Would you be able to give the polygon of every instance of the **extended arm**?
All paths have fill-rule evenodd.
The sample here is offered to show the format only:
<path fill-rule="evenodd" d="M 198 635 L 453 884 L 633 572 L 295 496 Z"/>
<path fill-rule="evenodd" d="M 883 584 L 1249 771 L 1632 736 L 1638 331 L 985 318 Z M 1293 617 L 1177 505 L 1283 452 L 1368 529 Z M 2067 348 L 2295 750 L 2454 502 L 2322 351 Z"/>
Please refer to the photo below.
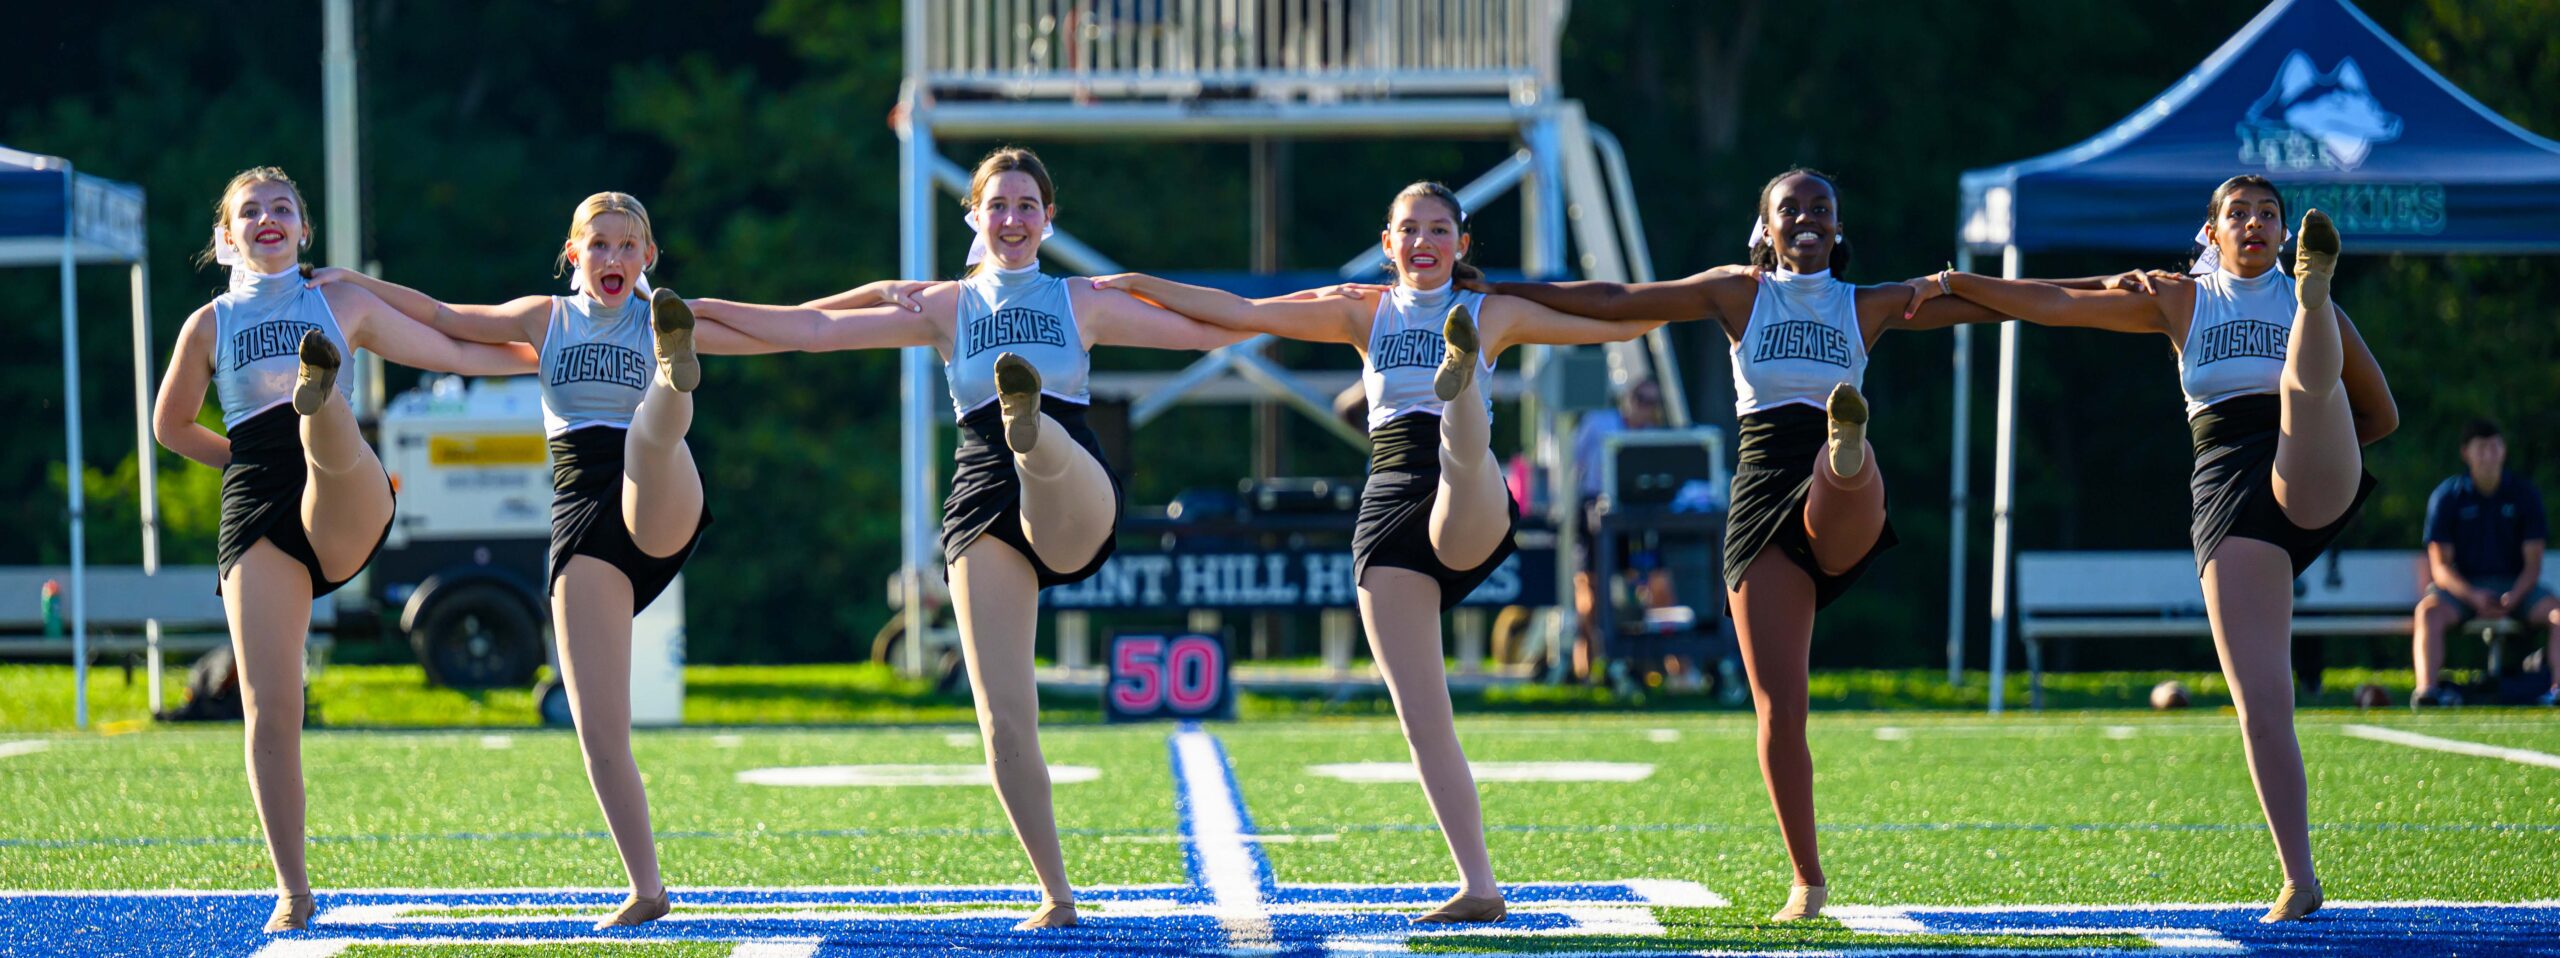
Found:
<path fill-rule="evenodd" d="M 547 318 L 551 298 L 544 296 L 526 296 L 495 306 L 447 304 L 414 289 L 356 271 L 338 268 L 316 270 L 310 284 L 324 289 L 335 283 L 348 283 L 368 291 L 394 311 L 447 336 L 464 341 L 495 344 L 515 342 L 538 343 L 537 324 Z"/>
<path fill-rule="evenodd" d="M 1556 311 L 1603 320 L 1668 322 L 1706 319 L 1722 322 L 1726 313 L 1719 305 L 1728 297 L 1742 297 L 1746 302 L 1756 283 L 1747 268 L 1727 266 L 1673 280 L 1638 284 L 1592 281 L 1553 283 L 1491 283 L 1492 293 L 1520 298 Z"/>
<path fill-rule="evenodd" d="M 802 303 L 802 306 L 819 309 L 854 309 L 875 306 L 898 306 L 913 311 L 921 311 L 920 295 L 938 284 L 930 281 L 880 280 L 848 290 Z"/>
<path fill-rule="evenodd" d="M 1493 345 L 1489 355 L 1498 356 L 1509 347 L 1519 345 L 1579 345 L 1626 341 L 1662 326 L 1665 320 L 1611 321 L 1557 311 L 1526 298 L 1494 294 L 1484 299 L 1482 321 L 1488 341 Z"/>
<path fill-rule="evenodd" d="M 688 300 L 697 317 L 713 321 L 696 329 L 707 352 L 726 333 L 781 349 L 815 352 L 839 350 L 933 346 L 947 351 L 947 335 L 933 317 L 948 313 L 954 293 L 928 294 L 922 312 L 899 306 L 879 306 L 844 310 L 742 303 L 716 299 Z M 722 342 L 740 347 L 735 352 L 770 351 Z"/>
<path fill-rule="evenodd" d="M 210 380 L 214 339 L 211 305 L 200 308 L 186 320 L 154 405 L 153 432 L 161 445 L 187 458 L 218 469 L 226 467 L 230 460 L 230 445 L 226 437 L 213 432 L 198 421 Z"/>
<path fill-rule="evenodd" d="M 459 340 L 395 310 L 360 285 L 339 285 L 323 288 L 333 310 L 342 320 L 351 345 L 377 352 L 392 362 L 418 369 L 473 375 L 513 375 L 533 373 L 539 361 L 538 354 L 524 342 L 497 344 Z"/>
<path fill-rule="evenodd" d="M 2168 325 L 2158 296 L 2135 289 L 2076 289 L 2023 280 L 2006 280 L 1966 273 L 1947 274 L 1949 289 L 1956 295 L 1999 313 L 2042 325 L 2093 328 L 2124 332 L 2167 333 Z"/>
<path fill-rule="evenodd" d="M 1102 288 L 1070 288 L 1069 292 L 1081 325 L 1085 326 L 1095 345 L 1135 346 L 1179 350 L 1210 350 L 1235 343 L 1254 334 L 1251 330 L 1202 322 L 1192 317 L 1140 299 L 1125 290 Z"/>
<path fill-rule="evenodd" d="M 1184 284 L 1144 274 L 1121 274 L 1092 279 L 1093 292 L 1116 291 L 1192 319 L 1242 333 L 1260 333 L 1307 341 L 1350 344 L 1358 343 L 1363 303 L 1346 297 L 1248 299 L 1229 292 Z"/>

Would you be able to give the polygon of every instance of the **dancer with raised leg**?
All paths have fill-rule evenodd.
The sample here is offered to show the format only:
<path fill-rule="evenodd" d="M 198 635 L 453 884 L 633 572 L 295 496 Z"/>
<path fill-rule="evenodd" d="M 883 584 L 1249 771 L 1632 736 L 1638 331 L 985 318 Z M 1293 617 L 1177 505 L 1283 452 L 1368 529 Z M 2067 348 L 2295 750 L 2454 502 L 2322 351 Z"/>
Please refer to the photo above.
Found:
<path fill-rule="evenodd" d="M 2293 688 L 2289 656 L 2294 581 L 2357 513 L 2375 481 L 2363 471 L 2361 448 L 2396 429 L 2397 411 L 2381 368 L 2329 291 L 2343 243 L 2333 222 L 2317 209 L 2303 214 L 2292 277 L 2277 269 L 2286 235 L 2283 197 L 2269 180 L 2239 175 L 2213 191 L 2204 236 L 2206 258 L 2193 282 L 2131 283 L 2095 291 L 1956 273 L 1913 285 L 1928 296 L 1941 289 L 2033 323 L 2166 335 L 2174 345 L 2194 446 L 2191 534 L 2213 634 L 2242 728 L 2246 760 L 2282 866 L 2283 886 L 2263 921 L 2297 920 L 2319 909 L 2323 897 L 2310 846 L 2306 774 L 2293 727 Z"/>
<path fill-rule="evenodd" d="M 1110 557 L 1122 505 L 1121 486 L 1087 421 L 1090 349 L 1098 344 L 1203 351 L 1243 338 L 1091 284 L 1042 273 L 1037 252 L 1056 214 L 1054 182 L 1030 150 L 1007 147 L 984 157 L 972 176 L 966 221 L 978 234 L 967 279 L 916 290 L 913 283 L 877 283 L 795 308 L 704 299 L 692 303 L 700 315 L 789 348 L 815 351 L 932 346 L 943 356 L 960 435 L 941 537 L 966 666 L 995 792 L 1040 882 L 1042 902 L 1019 929 L 1067 928 L 1079 921 L 1055 823 L 1050 781 L 1037 735 L 1038 695 L 1032 672 L 1039 590 L 1088 579 Z"/>
<path fill-rule="evenodd" d="M 278 886 L 278 900 L 266 932 L 307 929 L 314 905 L 305 860 L 305 796 L 300 753 L 304 706 L 304 645 L 313 599 L 331 594 L 368 565 L 390 529 L 395 495 L 382 466 L 360 433 L 340 369 L 349 348 L 369 348 L 395 362 L 424 369 L 479 375 L 526 373 L 534 366 L 530 349 L 454 341 L 401 315 L 361 288 L 310 289 L 299 257 L 314 236 L 299 186 L 277 167 L 242 171 L 227 185 L 216 205 L 215 237 L 202 259 L 230 267 L 229 290 L 187 317 L 154 409 L 154 433 L 162 446 L 222 472 L 217 577 L 242 690 L 247 774 Z M 219 435 L 198 421 L 208 383 L 219 399 L 223 432 Z"/>
<path fill-rule="evenodd" d="M 1454 725 L 1446 683 L 1440 616 L 1464 600 L 1511 554 L 1518 513 L 1490 449 L 1491 403 L 1483 389 L 1497 356 L 1513 345 L 1598 343 L 1630 339 L 1659 324 L 1607 323 L 1559 313 L 1520 299 L 1457 289 L 1452 279 L 1474 273 L 1463 261 L 1471 242 L 1464 210 L 1453 192 L 1439 183 L 1419 182 L 1395 196 L 1379 240 L 1399 280 L 1373 304 L 1356 295 L 1298 295 L 1258 301 L 1136 273 L 1103 278 L 1096 285 L 1124 289 L 1194 318 L 1243 331 L 1352 346 L 1361 352 L 1372 457 L 1354 534 L 1355 574 L 1363 623 L 1434 815 L 1458 869 L 1460 884 L 1453 898 L 1417 923 L 1499 922 L 1507 912 L 1486 848 L 1479 798 Z"/>
<path fill-rule="evenodd" d="M 548 583 L 562 674 L 588 775 L 630 883 L 630 896 L 598 928 L 642 924 L 667 914 L 672 903 L 659 869 L 645 790 L 630 745 L 631 620 L 675 579 L 710 521 L 699 472 L 687 442 L 700 375 L 698 352 L 742 354 L 776 349 L 714 323 L 699 324 L 672 291 L 651 289 L 644 273 L 656 263 L 657 249 L 647 210 L 629 194 L 609 192 L 591 195 L 577 207 L 557 264 L 574 270 L 571 296 L 526 296 L 496 306 L 448 305 L 405 287 L 349 271 L 323 270 L 319 282 L 346 282 L 373 291 L 399 310 L 458 338 L 490 342 L 527 340 L 539 349 L 543 413 L 555 478 Z"/>
<path fill-rule="evenodd" d="M 1794 874 L 1786 902 L 1772 920 L 1795 921 L 1818 916 L 1829 894 L 1816 840 L 1812 760 L 1806 740 L 1810 648 L 1816 613 L 1837 599 L 1896 538 L 1887 519 L 1885 485 L 1867 435 L 1872 410 L 1860 389 L 1871 346 L 1887 329 L 1916 329 L 2000 318 L 1979 306 L 1941 301 L 1914 310 L 1908 286 L 1856 286 L 1840 279 L 1852 256 L 1841 226 L 1837 193 L 1828 175 L 1798 167 L 1771 179 L 1760 192 L 1760 217 L 1749 238 L 1753 269 L 1722 267 L 1678 280 L 1643 284 L 1592 282 L 1491 284 L 1488 289 L 1577 315 L 1624 321 L 1708 320 L 1719 323 L 1729 338 L 1740 435 L 1724 552 L 1728 613 L 1734 619 L 1757 713 L 1759 759 Z"/>

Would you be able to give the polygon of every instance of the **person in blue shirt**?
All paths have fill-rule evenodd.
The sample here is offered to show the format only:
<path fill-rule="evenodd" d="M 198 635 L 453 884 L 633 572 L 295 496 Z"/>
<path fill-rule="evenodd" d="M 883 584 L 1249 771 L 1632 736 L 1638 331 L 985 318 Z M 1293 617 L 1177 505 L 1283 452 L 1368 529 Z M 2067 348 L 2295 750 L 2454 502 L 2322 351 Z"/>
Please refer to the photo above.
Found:
<path fill-rule="evenodd" d="M 2540 580 L 2549 529 L 2540 494 L 2528 478 L 2505 470 L 2506 445 L 2495 423 L 2481 418 L 2465 428 L 2461 453 L 2468 470 L 2443 481 L 2430 497 L 2425 526 L 2430 585 L 2417 607 L 2413 655 L 2417 675 L 2413 707 L 2459 704 L 2458 695 L 2438 683 L 2444 659 L 2443 636 L 2447 629 L 2470 619 L 2511 617 L 2547 632 L 2546 670 L 2555 675 L 2554 687 L 2538 700 L 2545 706 L 2560 704 L 2560 652 L 2560 601 Z"/>

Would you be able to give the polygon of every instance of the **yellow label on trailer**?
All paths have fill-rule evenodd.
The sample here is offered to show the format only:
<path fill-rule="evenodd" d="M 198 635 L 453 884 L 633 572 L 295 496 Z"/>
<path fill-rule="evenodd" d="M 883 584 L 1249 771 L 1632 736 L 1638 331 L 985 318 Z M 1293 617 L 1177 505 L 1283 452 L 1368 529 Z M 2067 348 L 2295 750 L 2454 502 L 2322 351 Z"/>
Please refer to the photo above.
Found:
<path fill-rule="evenodd" d="M 542 465 L 547 461 L 547 444 L 541 434 L 485 434 L 481 435 L 437 435 L 429 438 L 429 456 L 431 465 L 473 467 Z"/>

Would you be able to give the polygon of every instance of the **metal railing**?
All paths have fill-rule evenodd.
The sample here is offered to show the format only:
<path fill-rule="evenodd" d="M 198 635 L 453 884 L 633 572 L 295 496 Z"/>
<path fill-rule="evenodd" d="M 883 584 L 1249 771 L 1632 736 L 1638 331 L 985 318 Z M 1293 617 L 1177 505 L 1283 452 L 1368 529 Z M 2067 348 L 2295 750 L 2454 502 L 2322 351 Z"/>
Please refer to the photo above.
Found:
<path fill-rule="evenodd" d="M 1025 98 L 1194 98 L 1206 96 L 1325 99 L 1395 95 L 1494 95 L 1532 102 L 1554 88 L 1557 41 L 1570 0 L 907 0 L 909 40 L 911 78 L 940 93 Z"/>

